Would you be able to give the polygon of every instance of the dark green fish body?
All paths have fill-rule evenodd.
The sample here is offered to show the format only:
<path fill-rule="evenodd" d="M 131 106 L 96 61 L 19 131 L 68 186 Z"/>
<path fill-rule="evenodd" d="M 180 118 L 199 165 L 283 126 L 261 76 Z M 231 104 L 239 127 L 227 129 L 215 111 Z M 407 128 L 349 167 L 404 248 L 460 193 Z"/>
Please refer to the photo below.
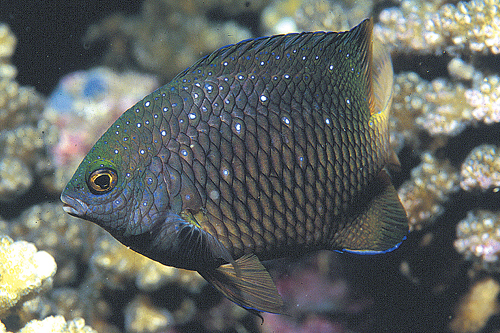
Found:
<path fill-rule="evenodd" d="M 381 47 L 372 42 L 372 21 L 367 20 L 350 31 L 339 33 L 301 33 L 249 40 L 225 47 L 202 59 L 125 112 L 100 139 L 85 158 L 61 196 L 66 212 L 97 223 L 126 245 L 138 252 L 164 264 L 198 271 L 228 297 L 245 308 L 280 313 L 282 301 L 261 261 L 321 249 L 380 252 L 392 249 L 401 242 L 408 229 L 405 213 L 384 168 L 393 162 L 388 142 L 388 117 L 391 96 L 392 70 L 389 57 Z"/>

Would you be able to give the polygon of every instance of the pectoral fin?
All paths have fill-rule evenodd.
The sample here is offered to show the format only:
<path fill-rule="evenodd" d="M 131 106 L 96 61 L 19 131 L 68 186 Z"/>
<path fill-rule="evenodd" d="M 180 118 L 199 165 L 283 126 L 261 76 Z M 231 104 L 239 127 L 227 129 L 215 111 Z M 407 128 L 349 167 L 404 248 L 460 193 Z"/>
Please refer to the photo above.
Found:
<path fill-rule="evenodd" d="M 251 311 L 267 312 L 274 313 L 282 313 L 283 302 L 277 289 L 268 272 L 255 255 L 249 254 L 241 257 L 233 264 L 220 265 L 217 269 L 199 273 L 207 280 L 226 297 L 235 303 Z"/>

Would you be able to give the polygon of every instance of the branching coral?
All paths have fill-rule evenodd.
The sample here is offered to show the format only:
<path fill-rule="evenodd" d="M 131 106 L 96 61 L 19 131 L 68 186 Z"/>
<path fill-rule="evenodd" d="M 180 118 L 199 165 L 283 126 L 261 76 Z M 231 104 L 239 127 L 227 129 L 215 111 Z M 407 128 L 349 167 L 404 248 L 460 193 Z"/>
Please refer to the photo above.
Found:
<path fill-rule="evenodd" d="M 274 0 L 265 8 L 261 17 L 261 21 L 266 34 L 272 34 L 287 33 L 305 31 L 336 31 L 347 30 L 365 18 L 369 16 L 373 6 L 373 2 L 364 2 L 344 0 L 336 1 L 331 1 L 311 0 L 307 1 L 301 0 Z"/>
<path fill-rule="evenodd" d="M 462 165 L 461 170 L 461 177 L 460 186 L 465 190 L 477 189 L 486 190 L 493 187 L 497 190 L 500 186 L 500 149 L 493 145 L 484 144 L 477 147 L 472 150 Z"/>
<path fill-rule="evenodd" d="M 480 210 L 476 212 L 468 212 L 467 217 L 458 223 L 457 228 L 457 239 L 454 244 L 457 251 L 465 256 L 466 259 L 471 259 L 479 264 L 480 267 L 496 271 L 499 267 L 500 243 L 500 214 Z"/>
<path fill-rule="evenodd" d="M 440 205 L 447 200 L 449 195 L 459 189 L 459 179 L 458 174 L 451 164 L 446 161 L 440 161 L 434 158 L 429 152 L 423 154 L 422 159 L 422 163 L 411 171 L 411 180 L 405 182 L 399 190 L 399 196 L 406 211 L 410 225 L 410 230 L 420 230 L 430 223 L 443 212 L 443 207 Z"/>
<path fill-rule="evenodd" d="M 40 163 L 45 157 L 47 142 L 54 138 L 54 133 L 51 126 L 40 117 L 44 99 L 32 88 L 19 86 L 15 79 L 17 72 L 16 68 L 9 62 L 15 48 L 16 40 L 7 26 L 3 23 L 0 27 L 0 164 L 1 168 L 0 175 L 0 201 L 11 201 L 25 193 L 32 185 Z"/>
<path fill-rule="evenodd" d="M 381 23 L 375 30 L 375 34 L 385 43 L 393 45 L 396 49 L 413 50 L 422 53 L 440 53 L 444 51 L 456 53 L 467 47 L 469 51 L 496 54 L 500 54 L 500 8 L 496 0 L 472 0 L 468 2 L 459 2 L 455 5 L 438 1 L 407 0 L 401 2 L 401 6 L 383 10 L 379 16 Z"/>
<path fill-rule="evenodd" d="M 473 107 L 472 114 L 474 118 L 487 124 L 496 123 L 500 122 L 500 77 L 496 75 L 485 77 L 480 80 L 475 80 L 473 88 L 466 91 L 465 95 L 467 103 Z"/>

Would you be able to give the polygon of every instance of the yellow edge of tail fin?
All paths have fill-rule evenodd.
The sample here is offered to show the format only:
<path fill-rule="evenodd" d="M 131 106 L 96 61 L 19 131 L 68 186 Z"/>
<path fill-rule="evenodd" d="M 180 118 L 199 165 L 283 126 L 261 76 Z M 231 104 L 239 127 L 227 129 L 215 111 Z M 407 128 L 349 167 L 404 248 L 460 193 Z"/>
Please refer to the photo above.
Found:
<path fill-rule="evenodd" d="M 391 58 L 389 53 L 383 44 L 375 38 L 372 42 L 371 82 L 371 99 L 373 103 L 371 103 L 372 108 L 371 113 L 373 115 L 380 115 L 387 116 L 392 102 L 393 78 L 393 70 Z"/>

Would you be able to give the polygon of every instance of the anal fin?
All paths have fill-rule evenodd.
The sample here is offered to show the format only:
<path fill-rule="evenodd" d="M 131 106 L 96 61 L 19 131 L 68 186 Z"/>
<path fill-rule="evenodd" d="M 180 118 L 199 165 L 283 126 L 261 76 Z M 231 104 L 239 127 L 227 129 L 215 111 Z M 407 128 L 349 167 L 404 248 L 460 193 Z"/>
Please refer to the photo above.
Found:
<path fill-rule="evenodd" d="M 235 263 L 222 265 L 216 269 L 202 272 L 199 273 L 225 296 L 233 302 L 251 311 L 277 313 L 282 313 L 283 301 L 271 277 L 266 269 L 255 255 L 251 254 L 247 254 L 238 259 Z"/>
<path fill-rule="evenodd" d="M 391 251 L 398 247 L 405 238 L 409 230 L 408 223 L 405 211 L 398 197 L 397 192 L 392 184 L 389 176 L 385 170 L 382 170 L 361 199 L 359 201 L 367 201 L 366 204 L 361 205 L 356 209 L 359 213 L 354 220 L 336 235 L 335 247 L 340 248 L 344 251 L 365 254 L 371 254 Z"/>

